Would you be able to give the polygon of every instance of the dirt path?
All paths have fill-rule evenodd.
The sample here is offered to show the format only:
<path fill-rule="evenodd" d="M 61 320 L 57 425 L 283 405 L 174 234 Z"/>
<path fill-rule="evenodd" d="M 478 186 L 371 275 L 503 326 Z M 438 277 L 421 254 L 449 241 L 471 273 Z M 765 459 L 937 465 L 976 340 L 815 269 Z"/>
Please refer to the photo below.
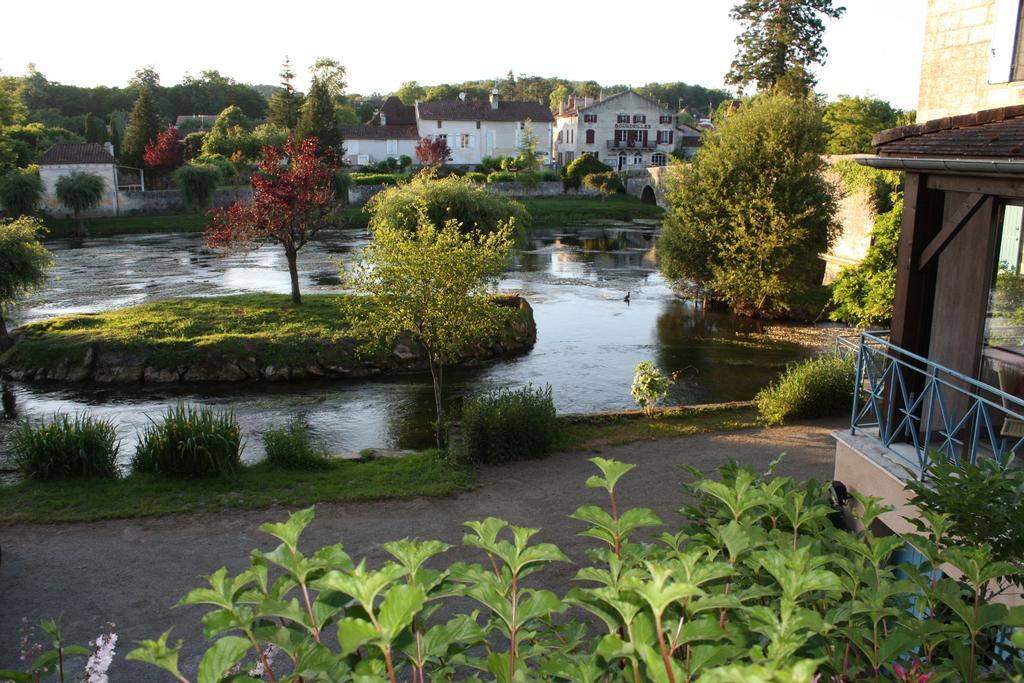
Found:
<path fill-rule="evenodd" d="M 0 669 L 17 664 L 19 623 L 24 616 L 31 621 L 61 615 L 70 642 L 84 643 L 99 633 L 104 622 L 114 621 L 120 640 L 112 681 L 164 681 L 154 670 L 124 663 L 123 656 L 139 638 L 154 638 L 173 624 L 175 637 L 186 639 L 182 671 L 195 672 L 201 650 L 200 608 L 170 608 L 188 590 L 201 584 L 201 577 L 225 565 L 234 573 L 245 568 L 250 548 L 273 549 L 274 540 L 258 531 L 259 523 L 284 519 L 288 511 L 279 509 L 91 523 L 0 527 L 3 561 L 0 570 Z M 353 557 L 367 556 L 372 564 L 383 559 L 378 543 L 402 537 L 438 538 L 454 545 L 461 543 L 463 521 L 497 515 L 517 524 L 542 528 L 539 539 L 557 543 L 573 560 L 581 561 L 590 542 L 575 535 L 583 526 L 567 516 L 583 503 L 605 504 L 598 492 L 584 487 L 585 478 L 596 472 L 586 453 L 564 453 L 545 460 L 483 469 L 479 489 L 448 498 L 318 505 L 316 518 L 303 537 L 306 550 L 341 541 Z M 762 469 L 782 451 L 788 454 L 777 473 L 802 478 L 831 478 L 835 443 L 828 434 L 839 425 L 838 421 L 803 426 L 722 433 L 604 448 L 600 454 L 640 465 L 620 483 L 622 506 L 649 506 L 672 526 L 681 503 L 679 464 L 689 464 L 711 473 L 732 458 Z M 547 571 L 536 578 L 557 591 L 564 591 L 577 568 L 566 566 Z M 457 547 L 446 558 L 480 560 L 473 552 Z"/>

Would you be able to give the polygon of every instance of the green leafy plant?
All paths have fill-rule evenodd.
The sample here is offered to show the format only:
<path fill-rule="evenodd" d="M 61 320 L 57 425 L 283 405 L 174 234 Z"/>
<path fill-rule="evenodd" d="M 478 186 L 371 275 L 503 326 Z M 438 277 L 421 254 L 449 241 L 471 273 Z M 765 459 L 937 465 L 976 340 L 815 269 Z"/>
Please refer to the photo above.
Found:
<path fill-rule="evenodd" d="M 75 680 L 84 680 L 90 683 L 107 680 L 106 673 L 112 661 L 117 637 L 111 630 L 92 641 L 93 649 L 66 643 L 63 636 L 61 618 L 55 620 L 42 619 L 37 626 L 45 633 L 51 644 L 49 648 L 34 642 L 34 628 L 25 623 L 22 629 L 22 645 L 21 660 L 26 663 L 23 671 L 0 669 L 0 679 L 14 683 L 38 683 L 45 680 L 53 680 L 63 683 Z M 83 657 L 88 658 L 85 664 L 85 678 L 71 677 L 72 662 L 79 666 L 78 660 Z"/>
<path fill-rule="evenodd" d="M 0 176 L 0 205 L 10 217 L 15 217 L 34 214 L 43 200 L 44 189 L 38 172 L 23 170 L 15 170 Z"/>
<path fill-rule="evenodd" d="M 843 358 L 833 354 L 790 364 L 778 380 L 758 392 L 754 400 L 761 418 L 768 424 L 782 424 L 793 419 L 823 417 L 841 415 L 850 411 L 852 405 L 856 372 L 854 358 L 850 356 Z"/>
<path fill-rule="evenodd" d="M 302 470 L 322 469 L 330 463 L 329 455 L 324 445 L 313 445 L 306 423 L 297 416 L 284 426 L 268 429 L 263 435 L 263 443 L 266 455 L 266 462 L 274 467 Z"/>
<path fill-rule="evenodd" d="M 595 173 L 603 173 L 613 171 L 611 167 L 599 161 L 595 154 L 583 153 L 563 168 L 563 185 L 566 190 L 579 190 L 585 176 Z"/>
<path fill-rule="evenodd" d="M 631 387 L 631 394 L 639 407 L 649 416 L 653 415 L 656 404 L 667 396 L 674 382 L 673 378 L 662 373 L 660 369 L 650 361 L 643 361 L 637 365 Z"/>
<path fill-rule="evenodd" d="M 153 421 L 140 435 L 132 463 L 132 471 L 175 477 L 189 478 L 232 475 L 241 467 L 241 441 L 240 430 L 232 410 L 221 411 L 210 408 L 179 404 L 170 408 L 160 422 Z"/>
<path fill-rule="evenodd" d="M 877 535 L 867 530 L 888 509 L 869 497 L 857 496 L 857 532 L 834 527 L 825 485 L 765 475 L 731 464 L 715 479 L 698 478 L 685 486 L 684 525 L 672 530 L 648 508 L 625 508 L 617 488 L 635 465 L 593 457 L 598 472 L 585 485 L 602 492 L 601 504 L 584 504 L 572 514 L 595 545 L 574 576 L 579 585 L 562 597 L 540 587 L 544 571 L 573 560 L 551 543 L 534 541 L 538 531 L 492 517 L 467 523 L 462 545 L 480 552 L 483 562 L 444 564 L 440 557 L 451 548 L 441 541 L 402 540 L 381 545 L 391 558 L 376 565 L 350 557 L 339 543 L 306 555 L 300 549 L 300 536 L 315 516 L 312 508 L 293 513 L 286 522 L 265 524 L 260 528 L 280 542 L 272 552 L 253 551 L 249 567 L 235 576 L 220 568 L 178 604 L 207 606 L 203 634 L 212 642 L 200 661 L 198 681 L 237 681 L 239 671 L 251 666 L 271 681 L 467 680 L 661 683 L 775 681 L 782 683 L 869 680 L 1007 680 L 1022 663 L 1019 638 L 1001 638 L 1008 628 L 1024 623 L 1024 610 L 987 602 L 983 587 L 1016 574 L 1014 566 L 993 559 L 988 546 L 964 547 L 950 539 L 945 517 L 932 514 L 927 532 L 907 536 Z M 145 640 L 127 658 L 161 667 L 180 683 L 192 680 L 179 669 L 182 640 L 170 645 L 167 631 L 155 640 Z M 909 542 L 923 549 L 924 563 L 894 566 L 896 552 Z M 943 575 L 940 566 L 955 566 L 958 579 Z M 581 620 L 566 613 L 570 607 L 587 616 Z"/>
<path fill-rule="evenodd" d="M 596 191 L 601 195 L 602 199 L 606 199 L 611 195 L 624 191 L 622 180 L 613 170 L 599 173 L 592 173 L 583 177 L 583 184 L 587 187 Z"/>
<path fill-rule="evenodd" d="M 83 222 L 81 214 L 99 205 L 106 191 L 106 181 L 101 177 L 93 173 L 76 171 L 58 178 L 55 188 L 57 197 L 64 206 L 72 210 L 77 226 L 79 236 L 88 234 Z"/>
<path fill-rule="evenodd" d="M 114 425 L 110 421 L 94 418 L 85 413 L 72 416 L 60 414 L 36 424 L 25 422 L 19 425 L 14 432 L 14 458 L 19 471 L 27 478 L 39 480 L 59 480 L 81 478 L 114 478 L 118 476 L 117 458 L 120 445 Z"/>
<path fill-rule="evenodd" d="M 14 342 L 7 329 L 4 313 L 7 307 L 43 286 L 47 279 L 49 269 L 53 261 L 52 253 L 41 244 L 41 237 L 46 234 L 46 229 L 39 219 L 23 216 L 14 220 L 0 220 L 0 352 L 7 350 Z"/>
<path fill-rule="evenodd" d="M 224 176 L 221 170 L 217 165 L 206 163 L 188 163 L 177 169 L 174 174 L 174 181 L 186 205 L 197 211 L 201 211 L 210 207 L 217 185 L 222 182 Z"/>
<path fill-rule="evenodd" d="M 479 463 L 496 463 L 543 457 L 555 447 L 558 437 L 558 423 L 550 386 L 543 389 L 529 385 L 518 389 L 501 389 L 470 397 L 465 400 L 462 407 L 462 426 L 465 454 L 471 461 Z"/>

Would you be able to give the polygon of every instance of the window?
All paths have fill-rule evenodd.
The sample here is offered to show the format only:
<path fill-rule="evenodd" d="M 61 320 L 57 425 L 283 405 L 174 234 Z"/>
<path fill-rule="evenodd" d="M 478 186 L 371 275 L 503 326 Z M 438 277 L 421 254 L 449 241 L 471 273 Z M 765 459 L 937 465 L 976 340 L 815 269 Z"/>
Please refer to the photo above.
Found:
<path fill-rule="evenodd" d="M 629 114 L 617 114 L 617 123 L 630 123 L 630 118 Z"/>
<path fill-rule="evenodd" d="M 1024 3 L 1020 0 L 995 0 L 994 17 L 990 47 L 988 83 L 1003 83 L 1024 80 Z"/>
<path fill-rule="evenodd" d="M 1019 81 L 1024 80 L 1024 34 L 1024 3 L 1022 1 L 1018 7 L 1015 38 L 1011 66 L 1011 81 Z"/>
<path fill-rule="evenodd" d="M 437 128 L 441 128 L 442 126 L 442 122 L 443 121 L 439 120 L 437 122 Z"/>
<path fill-rule="evenodd" d="M 652 157 L 652 164 L 656 166 L 665 166 L 667 163 L 667 158 L 665 154 L 661 153 L 655 153 Z"/>
<path fill-rule="evenodd" d="M 597 114 L 583 114 L 583 121 L 587 123 L 593 123 L 597 122 Z"/>
<path fill-rule="evenodd" d="M 586 144 L 594 144 L 595 140 L 595 131 L 592 129 L 587 129 L 585 135 L 585 140 Z"/>
<path fill-rule="evenodd" d="M 659 130 L 657 136 L 657 140 L 658 144 L 672 144 L 674 135 L 672 130 Z"/>
<path fill-rule="evenodd" d="M 558 143 L 562 143 L 563 139 L 563 131 L 559 131 L 557 137 L 557 141 Z"/>
<path fill-rule="evenodd" d="M 674 116 L 669 115 L 659 115 L 659 123 L 664 124 L 672 124 Z"/>
<path fill-rule="evenodd" d="M 456 144 L 458 148 L 465 149 L 471 149 L 476 147 L 476 134 L 458 134 L 456 137 Z"/>
<path fill-rule="evenodd" d="M 1024 396 L 1024 375 L 1021 371 L 1024 364 L 1024 328 L 1021 324 L 1024 311 L 1024 230 L 1024 206 L 1013 203 L 1005 203 L 999 207 L 998 218 L 999 238 L 984 333 L 985 344 L 982 353 L 982 380 L 1016 396 Z"/>
<path fill-rule="evenodd" d="M 643 163 L 643 159 L 642 154 L 638 153 L 637 153 L 633 156 L 632 161 L 633 165 L 642 165 Z"/>
<path fill-rule="evenodd" d="M 480 121 L 476 121 L 476 129 L 478 129 L 478 131 L 481 127 L 481 123 Z"/>
<path fill-rule="evenodd" d="M 386 143 L 387 155 L 398 155 L 398 140 L 396 139 L 393 140 L 389 139 Z"/>
<path fill-rule="evenodd" d="M 633 123 L 645 123 L 646 121 L 646 116 L 641 114 L 635 114 L 633 117 Z"/>

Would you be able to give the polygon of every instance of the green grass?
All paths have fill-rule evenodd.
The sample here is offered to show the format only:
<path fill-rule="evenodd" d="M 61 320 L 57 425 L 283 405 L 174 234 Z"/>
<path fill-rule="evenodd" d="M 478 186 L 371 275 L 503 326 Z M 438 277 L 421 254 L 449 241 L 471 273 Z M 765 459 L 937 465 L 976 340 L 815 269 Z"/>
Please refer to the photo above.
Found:
<path fill-rule="evenodd" d="M 235 477 L 183 480 L 146 475 L 131 475 L 119 480 L 95 480 L 72 482 L 26 482 L 0 487 L 0 519 L 10 522 L 54 523 L 59 522 L 81 522 L 117 518 L 136 518 L 188 513 L 267 508 L 273 506 L 306 506 L 318 502 L 353 501 L 448 495 L 472 488 L 476 479 L 471 472 L 454 465 L 435 451 L 426 451 L 402 458 L 373 460 L 369 462 L 332 461 L 328 467 L 314 471 L 282 470 L 260 464 L 244 467 Z"/>
<path fill-rule="evenodd" d="M 642 411 L 626 411 L 585 415 L 566 415 L 559 418 L 561 425 L 559 450 L 583 450 L 659 439 L 683 437 L 703 433 L 751 428 L 762 425 L 752 404 L 748 402 L 730 404 L 658 409 L 653 417 L 646 417 Z"/>

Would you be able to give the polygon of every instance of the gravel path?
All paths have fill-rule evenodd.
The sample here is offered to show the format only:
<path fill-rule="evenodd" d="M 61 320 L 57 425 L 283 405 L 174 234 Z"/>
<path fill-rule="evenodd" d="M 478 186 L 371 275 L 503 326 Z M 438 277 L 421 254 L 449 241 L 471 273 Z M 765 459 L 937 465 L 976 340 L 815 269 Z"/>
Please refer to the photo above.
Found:
<path fill-rule="evenodd" d="M 74 524 L 0 526 L 3 560 L 0 570 L 0 669 L 17 664 L 18 628 L 23 616 L 32 621 L 61 615 L 69 642 L 84 643 L 97 635 L 106 621 L 115 622 L 120 640 L 112 681 L 160 681 L 155 669 L 124 663 L 123 656 L 139 638 L 154 638 L 173 624 L 175 637 L 186 639 L 182 670 L 194 673 L 201 650 L 200 608 L 170 608 L 178 598 L 201 583 L 201 577 L 225 565 L 234 573 L 245 567 L 250 548 L 273 549 L 275 541 L 257 530 L 259 523 L 285 519 L 286 509 L 276 509 Z M 582 561 L 590 541 L 575 535 L 583 526 L 567 516 L 582 503 L 605 504 L 598 492 L 582 484 L 596 469 L 586 460 L 593 452 L 559 454 L 546 460 L 485 468 L 476 490 L 447 498 L 318 505 L 316 518 L 303 536 L 306 551 L 341 541 L 350 554 L 379 562 L 384 556 L 377 543 L 403 537 L 436 538 L 459 545 L 462 521 L 498 515 L 514 523 L 542 528 L 538 539 L 557 543 L 573 560 Z M 649 506 L 671 525 L 681 504 L 679 464 L 691 464 L 710 474 L 732 458 L 762 469 L 779 453 L 788 452 L 777 474 L 823 480 L 831 478 L 835 446 L 830 434 L 839 422 L 820 422 L 792 427 L 735 431 L 603 448 L 599 454 L 641 465 L 620 482 L 621 506 Z M 576 568 L 565 565 L 534 576 L 556 591 L 565 591 Z M 454 548 L 446 558 L 481 560 L 468 549 Z"/>

